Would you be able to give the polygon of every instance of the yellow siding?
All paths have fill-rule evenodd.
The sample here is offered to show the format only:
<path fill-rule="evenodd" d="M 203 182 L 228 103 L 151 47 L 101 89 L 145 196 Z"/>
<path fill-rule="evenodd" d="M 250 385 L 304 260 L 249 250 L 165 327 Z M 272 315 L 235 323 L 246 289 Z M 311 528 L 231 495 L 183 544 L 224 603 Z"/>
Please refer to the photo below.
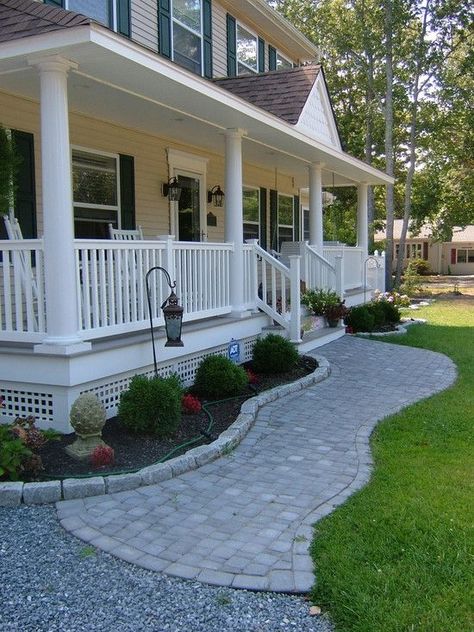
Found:
<path fill-rule="evenodd" d="M 72 144 L 94 150 L 135 156 L 135 166 L 136 224 L 142 226 L 145 236 L 150 238 L 170 232 L 170 216 L 168 200 L 161 195 L 161 184 L 168 180 L 168 167 L 166 149 L 170 147 L 209 159 L 207 173 L 207 189 L 219 183 L 225 192 L 224 157 L 215 154 L 201 153 L 194 147 L 188 147 L 154 136 L 81 115 L 70 114 L 70 138 Z M 5 126 L 33 133 L 35 142 L 35 169 L 38 217 L 38 233 L 42 233 L 40 129 L 39 108 L 37 103 L 0 92 L 0 111 L 2 115 L 1 123 Z M 271 168 L 265 169 L 244 163 L 243 172 L 244 185 L 259 188 L 276 189 L 281 193 L 296 194 L 291 177 L 277 172 Z M 224 218 L 225 208 L 218 208 L 208 205 L 205 213 L 212 211 L 217 217 L 217 227 L 207 227 L 208 241 L 224 241 Z M 245 139 L 243 145 L 243 155 L 245 161 Z"/>

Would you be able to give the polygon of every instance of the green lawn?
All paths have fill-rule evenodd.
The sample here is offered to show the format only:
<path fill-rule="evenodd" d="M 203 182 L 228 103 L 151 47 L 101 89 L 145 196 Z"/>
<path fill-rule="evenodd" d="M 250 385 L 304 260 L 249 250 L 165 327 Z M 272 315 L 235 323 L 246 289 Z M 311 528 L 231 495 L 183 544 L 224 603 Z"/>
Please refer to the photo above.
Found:
<path fill-rule="evenodd" d="M 470 632 L 474 631 L 474 372 L 474 297 L 462 299 L 437 301 L 415 315 L 429 319 L 429 324 L 411 327 L 405 337 L 392 337 L 386 341 L 439 351 L 451 357 L 458 367 L 459 378 L 452 388 L 412 406 L 380 423 L 372 435 L 371 444 L 375 465 L 371 483 L 316 526 L 312 550 L 317 582 L 312 597 L 314 602 L 329 611 L 338 632 Z"/>

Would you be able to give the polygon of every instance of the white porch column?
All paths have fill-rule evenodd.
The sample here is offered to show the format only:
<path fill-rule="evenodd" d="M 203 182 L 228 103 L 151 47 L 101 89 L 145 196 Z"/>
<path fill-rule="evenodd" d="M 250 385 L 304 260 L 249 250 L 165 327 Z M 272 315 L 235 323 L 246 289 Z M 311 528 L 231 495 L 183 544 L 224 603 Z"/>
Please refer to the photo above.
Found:
<path fill-rule="evenodd" d="M 310 245 L 314 246 L 318 253 L 322 255 L 323 249 L 323 215 L 322 192 L 322 163 L 312 163 L 309 168 L 309 213 Z"/>
<path fill-rule="evenodd" d="M 364 259 L 368 253 L 368 185 L 365 183 L 360 183 L 358 186 L 357 213 L 357 245 L 363 249 L 364 253 Z"/>
<path fill-rule="evenodd" d="M 245 130 L 237 129 L 228 129 L 225 134 L 225 242 L 233 242 L 234 248 L 231 259 L 230 274 L 230 299 L 233 316 L 241 317 L 247 314 L 244 304 L 244 270 L 243 247 L 243 203 L 242 198 L 243 194 L 242 175 L 242 138 L 245 134 Z"/>
<path fill-rule="evenodd" d="M 44 241 L 45 282 L 47 329 L 47 336 L 42 345 L 36 345 L 36 351 L 65 354 L 87 347 L 79 335 L 76 277 L 75 272 L 72 185 L 68 111 L 67 82 L 67 72 L 76 64 L 58 56 L 51 56 L 29 62 L 38 68 L 40 76 L 41 144 Z"/>

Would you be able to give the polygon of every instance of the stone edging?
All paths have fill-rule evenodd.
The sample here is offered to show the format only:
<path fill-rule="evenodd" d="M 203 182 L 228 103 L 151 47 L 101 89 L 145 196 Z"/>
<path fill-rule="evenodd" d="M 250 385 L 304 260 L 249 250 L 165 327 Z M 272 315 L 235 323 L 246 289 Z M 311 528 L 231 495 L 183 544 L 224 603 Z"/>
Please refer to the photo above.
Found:
<path fill-rule="evenodd" d="M 195 469 L 229 453 L 240 443 L 253 425 L 259 408 L 288 394 L 293 393 L 323 380 L 329 376 L 330 370 L 329 362 L 321 356 L 315 356 L 319 366 L 313 373 L 294 382 L 273 388 L 245 401 L 235 422 L 212 443 L 194 448 L 182 455 L 161 463 L 148 466 L 135 473 L 93 477 L 89 478 L 72 478 L 61 480 L 38 482 L 0 482 L 0 506 L 36 505 L 106 494 L 134 489 L 138 487 L 158 483 Z"/>
<path fill-rule="evenodd" d="M 426 319 L 415 319 L 403 320 L 403 318 L 398 326 L 397 330 L 385 332 L 379 332 L 371 333 L 359 332 L 355 335 L 362 337 L 378 337 L 398 335 L 403 335 L 407 333 L 407 328 L 414 324 L 424 324 L 427 322 Z"/>

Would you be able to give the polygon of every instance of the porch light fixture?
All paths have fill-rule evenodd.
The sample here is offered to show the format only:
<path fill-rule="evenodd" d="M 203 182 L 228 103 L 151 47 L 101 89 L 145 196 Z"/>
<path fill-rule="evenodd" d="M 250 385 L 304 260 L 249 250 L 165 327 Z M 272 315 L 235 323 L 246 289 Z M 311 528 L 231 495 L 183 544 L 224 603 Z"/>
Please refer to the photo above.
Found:
<path fill-rule="evenodd" d="M 219 185 L 215 185 L 212 189 L 208 191 L 207 195 L 207 199 L 208 203 L 213 202 L 215 207 L 223 207 L 223 200 L 225 196 L 224 192 L 222 190 Z"/>
<path fill-rule="evenodd" d="M 162 183 L 162 193 L 163 197 L 168 197 L 170 201 L 179 201 L 182 189 L 176 177 L 171 177 L 168 183 Z"/>
<path fill-rule="evenodd" d="M 177 282 L 172 282 L 167 270 L 160 266 L 156 266 L 149 269 L 145 277 L 148 305 L 150 324 L 150 329 L 153 349 L 154 371 L 156 376 L 158 375 L 154 335 L 152 310 L 151 299 L 151 293 L 149 285 L 149 277 L 151 273 L 158 270 L 164 273 L 167 282 L 171 292 L 168 298 L 163 302 L 161 306 L 164 316 L 167 340 L 164 347 L 184 347 L 181 337 L 183 313 L 183 307 L 178 304 L 178 299 L 174 291 Z"/>

